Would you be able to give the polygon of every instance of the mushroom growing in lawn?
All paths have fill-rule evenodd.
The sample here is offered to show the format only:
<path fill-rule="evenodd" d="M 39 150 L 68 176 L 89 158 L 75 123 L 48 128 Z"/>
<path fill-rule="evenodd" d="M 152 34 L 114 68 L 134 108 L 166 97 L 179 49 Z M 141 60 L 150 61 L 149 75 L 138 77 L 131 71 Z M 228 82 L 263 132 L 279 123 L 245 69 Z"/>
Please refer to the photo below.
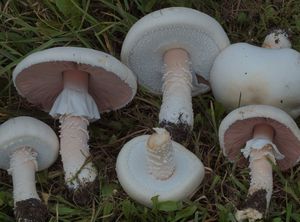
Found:
<path fill-rule="evenodd" d="M 226 47 L 229 45 L 228 37 L 218 22 L 210 16 L 196 10 L 182 7 L 172 7 L 153 12 L 145 16 L 132 26 L 125 39 L 122 47 L 121 56 L 122 60 L 138 77 L 139 83 L 155 94 L 163 93 L 163 99 L 159 115 L 159 125 L 166 128 L 170 132 L 173 139 L 179 142 L 185 139 L 193 126 L 192 96 L 209 91 L 210 87 L 207 81 L 212 64 L 217 55 Z"/>
<path fill-rule="evenodd" d="M 237 109 L 228 114 L 223 120 L 219 129 L 219 135 L 220 145 L 224 154 L 229 160 L 238 162 L 242 167 L 246 162 L 246 158 L 249 162 L 250 174 L 251 178 L 250 187 L 248 191 L 248 195 L 244 203 L 239 206 L 236 215 L 237 220 L 241 221 L 245 220 L 254 221 L 258 219 L 262 219 L 265 212 L 268 208 L 270 201 L 273 187 L 272 176 L 272 164 L 277 165 L 282 170 L 286 170 L 292 167 L 298 162 L 300 155 L 300 132 L 294 120 L 286 113 L 280 109 L 271 106 L 263 105 L 249 105 Z"/>
<path fill-rule="evenodd" d="M 128 195 L 138 202 L 149 207 L 152 205 L 151 198 L 158 195 L 159 197 L 159 201 L 165 201 L 169 200 L 176 201 L 185 199 L 191 196 L 196 191 L 204 176 L 204 167 L 201 161 L 192 153 L 178 143 L 171 140 L 169 132 L 162 128 L 154 128 L 156 133 L 149 135 L 138 136 L 125 144 L 118 156 L 116 166 L 117 175 L 120 183 Z"/>
<path fill-rule="evenodd" d="M 34 118 L 22 116 L 8 120 L 0 126 L 0 168 L 7 170 L 10 175 L 12 175 L 13 184 L 14 210 L 16 218 L 18 222 L 39 222 L 46 221 L 48 214 L 47 208 L 40 199 L 37 193 L 35 183 L 35 172 L 46 169 L 52 164 L 54 163 L 57 158 L 59 147 L 58 138 L 51 128 L 44 123 Z"/>
<path fill-rule="evenodd" d="M 277 31 L 277 40 L 275 34 L 268 35 L 263 46 L 274 48 L 264 48 L 255 46 L 245 43 L 239 43 L 231 45 L 221 52 L 216 59 L 212 68 L 210 76 L 210 81 L 213 93 L 216 99 L 222 103 L 228 110 L 232 110 L 240 106 L 254 104 L 262 104 L 271 105 L 280 108 L 289 113 L 292 117 L 296 117 L 300 115 L 300 92 L 299 88 L 300 82 L 300 65 L 299 61 L 300 53 L 290 48 L 286 42 L 288 41 L 286 34 L 281 34 Z M 276 48 L 274 43 L 283 44 L 279 47 L 287 47 L 285 48 Z"/>
<path fill-rule="evenodd" d="M 119 109 L 129 103 L 136 93 L 136 81 L 135 77 L 129 69 L 115 58 L 105 53 L 90 49 L 75 47 L 57 47 L 34 53 L 26 57 L 22 62 L 18 64 L 13 73 L 13 79 L 18 92 L 30 102 L 40 107 L 46 111 L 50 111 L 50 115 L 59 119 L 61 125 L 60 146 L 60 152 L 64 168 L 66 185 L 73 195 L 74 201 L 79 204 L 83 205 L 88 203 L 91 199 L 89 194 L 95 188 L 97 172 L 91 161 L 89 161 L 90 155 L 88 143 L 89 135 L 87 129 L 90 121 L 94 121 L 100 118 L 100 113 Z"/>

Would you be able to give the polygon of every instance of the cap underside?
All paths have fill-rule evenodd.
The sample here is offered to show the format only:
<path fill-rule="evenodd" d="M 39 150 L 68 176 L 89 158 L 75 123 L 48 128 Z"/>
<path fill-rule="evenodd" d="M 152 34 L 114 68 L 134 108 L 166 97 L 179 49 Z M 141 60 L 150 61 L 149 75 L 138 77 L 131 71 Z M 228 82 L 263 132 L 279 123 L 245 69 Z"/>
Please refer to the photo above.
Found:
<path fill-rule="evenodd" d="M 206 92 L 210 89 L 209 86 L 198 82 L 196 76 L 198 75 L 208 80 L 210 70 L 214 60 L 221 50 L 213 39 L 203 31 L 187 25 L 173 24 L 175 25 L 170 25 L 163 28 L 152 29 L 139 38 L 139 39 L 129 53 L 128 60 L 128 65 L 137 76 L 140 84 L 141 84 L 154 93 L 158 94 L 162 93 L 162 78 L 164 70 L 163 56 L 167 49 L 176 48 L 183 48 L 189 53 L 191 65 L 191 69 L 193 76 L 193 95 Z"/>
<path fill-rule="evenodd" d="M 248 140 L 252 139 L 254 127 L 259 124 L 266 124 L 272 127 L 275 130 L 273 142 L 277 147 L 280 152 L 286 157 L 281 160 L 277 160 L 277 163 L 280 169 L 286 170 L 294 166 L 299 158 L 300 154 L 300 142 L 290 129 L 285 125 L 273 119 L 269 118 L 257 117 L 235 121 L 226 131 L 224 135 L 224 152 L 228 157 L 232 161 L 238 161 L 241 166 L 245 165 L 247 162 L 245 158 L 241 154 L 241 150 L 245 145 Z"/>
<path fill-rule="evenodd" d="M 133 91 L 130 86 L 118 77 L 115 73 L 107 71 L 102 68 L 86 64 L 80 64 L 68 61 L 55 61 L 53 62 L 44 62 L 32 65 L 29 67 L 21 71 L 17 76 L 15 80 L 15 85 L 17 86 L 18 90 L 22 96 L 27 98 L 28 101 L 46 111 L 50 110 L 57 97 L 63 89 L 63 73 L 64 71 L 77 69 L 89 73 L 89 92 L 95 101 L 100 112 L 105 112 L 117 109 L 126 105 L 132 98 Z"/>

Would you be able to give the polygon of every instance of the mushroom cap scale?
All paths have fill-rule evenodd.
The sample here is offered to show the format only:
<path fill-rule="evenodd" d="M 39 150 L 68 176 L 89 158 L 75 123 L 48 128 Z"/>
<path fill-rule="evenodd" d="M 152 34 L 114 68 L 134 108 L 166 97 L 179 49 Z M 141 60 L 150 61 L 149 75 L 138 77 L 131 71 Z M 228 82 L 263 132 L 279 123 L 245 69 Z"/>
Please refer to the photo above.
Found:
<path fill-rule="evenodd" d="M 172 7 L 153 12 L 145 16 L 133 25 L 129 31 L 123 43 L 121 54 L 122 61 L 138 76 L 138 81 L 149 90 L 153 93 L 158 94 L 162 94 L 162 78 L 164 64 L 163 59 L 164 53 L 168 50 L 174 48 L 180 48 L 184 49 L 189 53 L 193 78 L 193 87 L 192 94 L 195 95 L 206 92 L 210 89 L 207 84 L 198 83 L 196 75 L 198 75 L 207 80 L 209 77 L 209 72 L 216 56 L 226 47 L 230 44 L 226 33 L 217 21 L 211 17 L 203 13 L 193 9 L 181 7 Z"/>
<path fill-rule="evenodd" d="M 54 163 L 57 158 L 59 149 L 59 142 L 57 137 L 53 130 L 49 126 L 42 122 L 36 119 L 30 117 L 24 116 L 9 119 L 0 126 L 0 169 L 9 169 L 10 165 L 10 156 L 17 150 L 23 147 L 29 147 L 33 149 L 37 154 L 38 170 L 42 170 L 47 168 Z"/>
<path fill-rule="evenodd" d="M 137 86 L 135 77 L 127 67 L 115 58 L 105 53 L 91 49 L 76 47 L 56 47 L 34 53 L 28 56 L 18 64 L 13 73 L 13 81 L 20 95 L 27 98 L 29 102 L 41 107 L 43 110 L 48 111 L 50 110 L 57 97 L 63 89 L 63 72 L 75 69 L 89 73 L 89 93 L 94 99 L 100 112 L 105 112 L 118 109 L 124 106 L 132 100 L 136 92 Z"/>
<path fill-rule="evenodd" d="M 249 105 L 237 109 L 229 113 L 223 120 L 219 128 L 219 137 L 220 145 L 225 156 L 227 156 L 230 161 L 239 161 L 240 166 L 243 166 L 246 162 L 245 158 L 241 154 L 241 150 L 245 145 L 248 140 L 252 139 L 254 127 L 260 124 L 266 124 L 272 127 L 275 131 L 274 135 L 273 142 L 277 147 L 280 153 L 281 153 L 285 156 L 282 160 L 277 160 L 277 164 L 281 170 L 286 170 L 292 167 L 297 163 L 300 156 L 300 131 L 293 119 L 286 113 L 280 109 L 266 105 Z"/>
<path fill-rule="evenodd" d="M 210 81 L 213 93 L 216 99 L 222 103 L 228 110 L 233 110 L 239 106 L 255 104 L 264 104 L 274 106 L 284 110 L 294 117 L 300 116 L 300 92 L 299 88 L 300 82 L 300 54 L 295 50 L 286 48 L 280 49 L 271 49 L 263 48 L 244 43 L 238 43 L 230 46 L 223 50 L 216 59 L 212 68 L 210 76 Z"/>
<path fill-rule="evenodd" d="M 153 175 L 149 174 L 146 162 L 147 151 L 146 144 L 150 135 L 144 135 L 135 138 L 126 143 L 118 155 L 116 166 L 117 175 L 120 183 L 129 196 L 140 203 L 150 207 L 152 204 L 151 197 L 159 195 L 159 201 L 173 200 L 174 201 L 185 199 L 194 193 L 203 179 L 204 175 L 204 167 L 201 161 L 192 153 L 178 143 L 171 141 L 174 149 L 175 166 L 176 165 L 173 175 L 168 180 L 158 180 Z"/>

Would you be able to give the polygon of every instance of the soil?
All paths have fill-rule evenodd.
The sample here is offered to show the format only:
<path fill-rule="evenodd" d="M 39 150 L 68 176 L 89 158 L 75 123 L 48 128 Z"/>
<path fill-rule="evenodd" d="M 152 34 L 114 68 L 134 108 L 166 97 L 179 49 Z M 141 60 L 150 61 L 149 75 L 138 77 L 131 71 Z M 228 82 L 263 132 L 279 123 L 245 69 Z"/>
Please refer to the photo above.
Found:
<path fill-rule="evenodd" d="M 170 133 L 172 140 L 176 141 L 176 142 L 180 143 L 187 140 L 190 136 L 191 132 L 191 128 L 188 124 L 180 122 L 177 124 L 170 122 L 164 121 L 159 124 L 160 127 L 164 128 Z"/>
<path fill-rule="evenodd" d="M 21 222 L 44 222 L 48 220 L 49 214 L 48 210 L 45 204 L 43 204 L 40 200 L 33 198 L 32 198 L 25 200 L 16 202 L 15 211 L 15 213 L 16 221 Z"/>
<path fill-rule="evenodd" d="M 255 192 L 247 197 L 245 202 L 241 204 L 237 207 L 239 210 L 248 209 L 246 208 L 251 208 L 256 210 L 263 214 L 264 214 L 265 211 L 267 207 L 266 193 L 267 194 L 266 190 L 262 189 Z"/>
<path fill-rule="evenodd" d="M 91 205 L 95 195 L 98 193 L 99 187 L 99 182 L 97 178 L 92 182 L 86 183 L 84 185 L 77 189 L 68 189 L 67 187 L 67 198 L 73 201 L 73 203 L 79 206 L 86 207 Z"/>

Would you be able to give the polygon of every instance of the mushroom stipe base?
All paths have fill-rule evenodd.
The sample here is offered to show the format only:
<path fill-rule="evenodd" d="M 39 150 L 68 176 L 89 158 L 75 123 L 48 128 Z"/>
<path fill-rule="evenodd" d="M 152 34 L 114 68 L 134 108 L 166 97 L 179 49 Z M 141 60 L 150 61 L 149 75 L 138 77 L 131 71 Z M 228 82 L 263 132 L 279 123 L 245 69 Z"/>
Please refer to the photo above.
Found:
<path fill-rule="evenodd" d="M 180 143 L 181 142 L 188 140 L 189 136 L 190 138 L 191 130 L 191 126 L 188 125 L 188 124 L 181 122 L 180 122 L 176 124 L 171 122 L 165 121 L 163 121 L 159 123 L 159 127 L 165 128 L 170 134 L 172 139 L 173 140 Z"/>
<path fill-rule="evenodd" d="M 265 212 L 267 207 L 267 201 L 266 199 L 267 191 L 263 189 L 259 189 L 261 190 L 258 190 L 252 194 L 248 195 L 245 202 L 241 204 L 237 207 L 239 212 L 249 209 L 251 209 L 255 210 L 263 215 L 264 215 Z"/>
<path fill-rule="evenodd" d="M 16 221 L 21 222 L 46 222 L 49 216 L 49 213 L 47 209 L 46 205 L 39 200 L 34 198 L 32 198 L 25 200 L 16 202 L 15 211 L 15 213 Z"/>
<path fill-rule="evenodd" d="M 69 189 L 66 185 L 66 191 L 67 189 L 66 195 L 68 199 L 73 201 L 76 205 L 86 207 L 91 205 L 95 195 L 97 195 L 99 188 L 99 181 L 97 176 L 96 178 L 93 182 L 89 182 L 77 189 Z"/>

